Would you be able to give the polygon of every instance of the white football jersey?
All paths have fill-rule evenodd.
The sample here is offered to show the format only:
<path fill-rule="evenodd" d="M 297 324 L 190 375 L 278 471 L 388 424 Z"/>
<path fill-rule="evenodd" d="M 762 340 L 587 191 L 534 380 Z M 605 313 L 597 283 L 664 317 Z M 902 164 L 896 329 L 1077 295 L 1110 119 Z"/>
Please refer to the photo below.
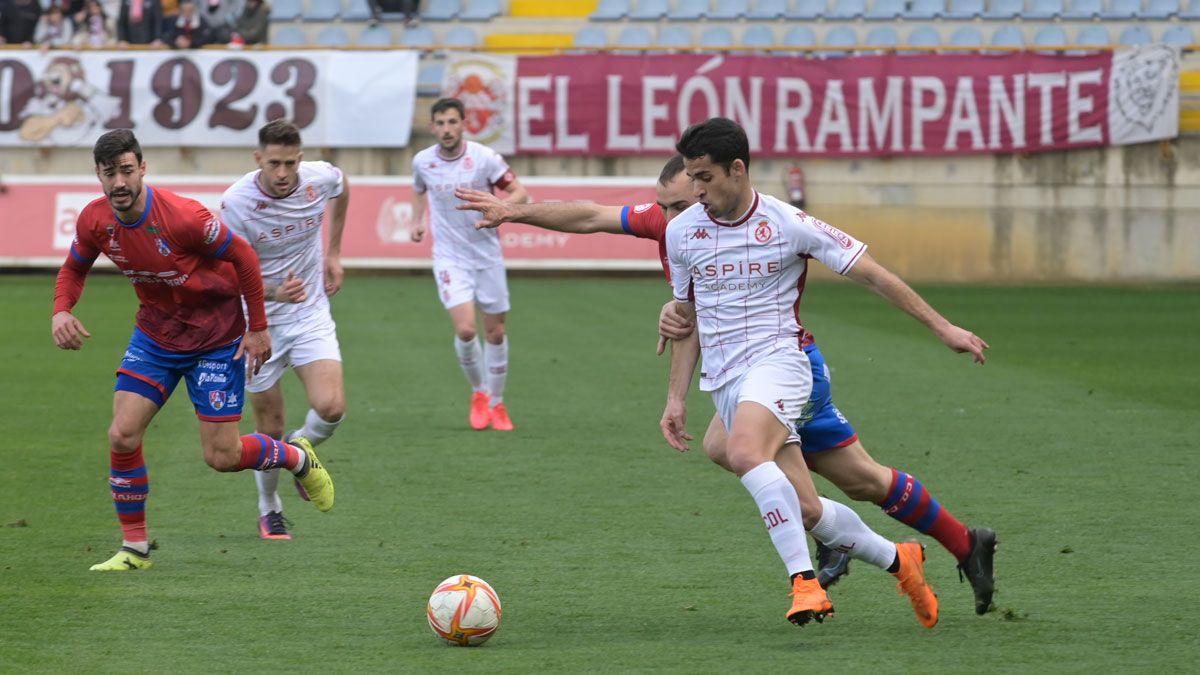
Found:
<path fill-rule="evenodd" d="M 460 211 L 454 207 L 461 202 L 454 195 L 455 188 L 462 187 L 489 192 L 497 185 L 503 187 L 513 180 L 513 175 L 503 157 L 487 146 L 470 141 L 463 141 L 463 151 L 456 159 L 446 160 L 438 154 L 438 146 L 434 145 L 416 154 L 412 163 L 413 187 L 415 192 L 427 195 L 427 200 L 434 259 L 442 264 L 470 269 L 484 269 L 503 262 L 497 229 L 476 230 L 474 224 L 478 219 L 478 213 L 471 211 Z"/>
<path fill-rule="evenodd" d="M 750 210 L 740 219 L 731 223 L 712 220 L 701 204 L 695 204 L 669 223 L 665 239 L 675 297 L 679 302 L 694 301 L 702 353 L 701 390 L 712 391 L 768 354 L 784 349 L 801 350 L 805 333 L 799 322 L 799 306 L 804 287 L 808 258 L 814 258 L 840 274 L 845 274 L 866 250 L 866 245 L 835 228 L 771 196 L 756 194 Z"/>
<path fill-rule="evenodd" d="M 272 197 L 259 184 L 260 171 L 249 172 L 225 191 L 221 205 L 221 217 L 224 223 L 253 246 L 259 258 L 264 285 L 277 286 L 285 283 L 290 271 L 303 280 L 308 297 L 303 303 L 265 302 L 269 325 L 294 322 L 310 316 L 312 312 L 328 311 L 329 305 L 324 286 L 322 225 L 328 200 L 341 195 L 343 190 L 343 174 L 339 169 L 324 161 L 302 161 L 299 170 L 299 181 L 295 191 L 284 197 Z"/>

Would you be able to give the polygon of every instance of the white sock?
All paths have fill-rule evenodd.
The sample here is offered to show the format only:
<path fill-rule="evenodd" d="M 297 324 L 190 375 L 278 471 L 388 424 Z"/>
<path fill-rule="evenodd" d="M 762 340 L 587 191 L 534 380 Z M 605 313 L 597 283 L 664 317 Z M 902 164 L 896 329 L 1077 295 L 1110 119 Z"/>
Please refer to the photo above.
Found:
<path fill-rule="evenodd" d="M 254 472 L 259 494 L 259 506 L 260 516 L 264 516 L 271 512 L 282 512 L 282 503 L 277 491 L 280 469 L 270 469 L 270 470 Z"/>
<path fill-rule="evenodd" d="M 123 546 L 137 551 L 143 555 L 149 555 L 149 541 L 135 541 L 123 540 L 122 544 Z"/>
<path fill-rule="evenodd" d="M 487 344 L 485 352 L 485 359 L 487 370 L 488 389 L 490 400 L 490 405 L 494 407 L 503 402 L 503 394 L 506 382 L 508 357 L 508 343 L 506 335 L 499 344 Z"/>
<path fill-rule="evenodd" d="M 289 433 L 286 438 L 290 439 L 298 436 L 306 439 L 315 447 L 331 436 L 344 418 L 329 422 L 325 421 L 315 410 L 309 409 L 306 415 L 304 426 Z"/>
<path fill-rule="evenodd" d="M 455 350 L 464 373 L 470 385 L 474 391 L 483 391 L 483 374 L 482 361 L 483 354 L 478 337 L 468 341 L 463 341 L 456 335 L 454 339 Z"/>
<path fill-rule="evenodd" d="M 794 488 L 780 468 L 773 461 L 760 464 L 740 478 L 742 482 L 758 504 L 763 521 L 778 552 L 785 564 L 789 575 L 813 570 L 802 520 L 800 503 Z"/>
<path fill-rule="evenodd" d="M 885 570 L 894 562 L 896 555 L 896 548 L 895 544 L 871 530 L 851 508 L 838 502 L 821 497 L 823 511 L 821 519 L 810 531 L 813 537 L 827 546 L 845 553 L 852 557 L 877 566 Z"/>

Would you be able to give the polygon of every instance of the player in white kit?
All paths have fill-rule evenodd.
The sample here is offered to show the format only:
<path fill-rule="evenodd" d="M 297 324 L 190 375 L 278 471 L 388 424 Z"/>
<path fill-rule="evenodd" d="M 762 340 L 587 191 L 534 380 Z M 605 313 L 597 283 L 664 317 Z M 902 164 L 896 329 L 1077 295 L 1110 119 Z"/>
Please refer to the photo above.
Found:
<path fill-rule="evenodd" d="M 799 625 L 832 612 L 832 604 L 814 576 L 804 530 L 822 543 L 893 573 L 911 602 L 921 625 L 932 628 L 938 621 L 938 601 L 923 577 L 923 546 L 915 543 L 893 544 L 869 529 L 851 508 L 819 496 L 810 479 L 790 482 L 774 460 L 783 446 L 799 442 L 794 425 L 811 411 L 812 374 L 798 319 L 808 257 L 815 258 L 833 270 L 872 286 L 894 303 L 933 327 L 937 319 L 939 336 L 956 351 L 981 352 L 985 345 L 973 334 L 948 324 L 910 289 L 872 261 L 861 242 L 783 202 L 755 191 L 748 176 L 749 152 L 745 131 L 729 119 L 715 118 L 688 128 L 677 145 L 698 202 L 669 223 L 665 240 L 677 310 L 699 328 L 686 339 L 674 343 L 668 399 L 660 427 L 666 440 L 678 450 L 687 450 L 686 397 L 698 358 L 703 355 L 700 389 L 711 392 L 716 409 L 729 433 L 724 460 L 757 502 L 768 531 L 793 580 L 793 601 L 786 618 Z"/>
<path fill-rule="evenodd" d="M 495 187 L 508 193 L 506 200 L 521 203 L 528 201 L 528 193 L 500 155 L 488 147 L 463 138 L 464 106 L 458 99 L 443 98 L 431 107 L 431 129 L 438 142 L 415 155 L 412 163 L 413 185 L 413 241 L 420 242 L 426 233 L 425 215 L 428 210 L 433 239 L 433 268 L 440 299 L 450 315 L 456 334 L 454 344 L 459 363 L 473 391 L 468 422 L 473 429 L 513 430 L 513 425 L 503 401 L 508 365 L 508 343 L 505 333 L 505 316 L 510 307 L 507 282 L 499 238 L 495 230 L 476 230 L 472 214 L 456 210 L 455 188 L 463 187 L 491 192 Z M 482 317 L 486 349 L 479 344 L 476 327 L 476 305 Z"/>
<path fill-rule="evenodd" d="M 349 200 L 349 184 L 339 169 L 324 161 L 304 161 L 298 127 L 278 119 L 260 128 L 255 160 L 260 168 L 243 176 L 224 193 L 221 206 L 221 219 L 235 232 L 248 240 L 259 256 L 266 298 L 266 309 L 273 346 L 272 357 L 246 387 L 254 412 L 257 432 L 276 439 L 285 439 L 285 409 L 280 379 L 290 365 L 305 388 L 310 407 L 303 425 L 286 435 L 286 441 L 299 436 L 316 446 L 331 436 L 344 417 L 345 397 L 340 350 L 328 298 L 338 292 L 344 279 L 339 253 Z M 260 537 L 267 539 L 290 539 L 278 491 L 279 470 L 257 472 Z M 323 251 L 322 226 L 326 210 L 330 210 L 329 251 Z"/>

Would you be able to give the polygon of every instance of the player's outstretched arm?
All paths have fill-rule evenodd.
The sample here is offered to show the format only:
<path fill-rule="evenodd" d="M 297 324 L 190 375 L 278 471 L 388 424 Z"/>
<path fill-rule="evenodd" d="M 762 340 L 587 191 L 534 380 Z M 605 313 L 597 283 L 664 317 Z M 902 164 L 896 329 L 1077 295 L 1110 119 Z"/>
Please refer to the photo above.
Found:
<path fill-rule="evenodd" d="M 458 187 L 454 195 L 462 202 L 455 207 L 460 210 L 472 210 L 480 213 L 480 218 L 475 225 L 476 229 L 493 228 L 507 222 L 520 222 L 551 230 L 570 233 L 587 234 L 599 232 L 622 233 L 621 207 L 574 202 L 532 203 L 517 204 L 501 199 L 490 193 Z"/>
<path fill-rule="evenodd" d="M 514 176 L 502 189 L 507 192 L 507 195 L 504 200 L 515 204 L 526 204 L 532 201 L 526 189 L 519 179 Z"/>
<path fill-rule="evenodd" d="M 660 430 L 670 446 L 682 452 L 690 449 L 688 444 L 693 438 L 686 430 L 686 399 L 700 354 L 699 335 L 693 331 L 688 337 L 673 342 L 667 400 L 663 415 L 660 421 Z M 694 322 L 695 318 L 693 303 L 676 302 L 676 310 L 687 319 Z"/>
<path fill-rule="evenodd" d="M 348 180 L 343 173 L 342 181 L 343 185 L 342 193 L 338 196 L 331 199 L 331 211 L 329 245 L 325 255 L 324 266 L 325 291 L 328 296 L 333 296 L 339 291 L 344 279 L 344 271 L 340 260 L 342 240 L 350 198 L 350 188 Z"/>
<path fill-rule="evenodd" d="M 864 254 L 845 275 L 866 286 L 928 327 L 947 347 L 958 353 L 971 353 L 976 363 L 985 364 L 986 358 L 983 351 L 990 347 L 986 342 L 971 332 L 953 324 L 931 307 L 920 295 L 897 276 L 878 263 L 868 254 Z"/>

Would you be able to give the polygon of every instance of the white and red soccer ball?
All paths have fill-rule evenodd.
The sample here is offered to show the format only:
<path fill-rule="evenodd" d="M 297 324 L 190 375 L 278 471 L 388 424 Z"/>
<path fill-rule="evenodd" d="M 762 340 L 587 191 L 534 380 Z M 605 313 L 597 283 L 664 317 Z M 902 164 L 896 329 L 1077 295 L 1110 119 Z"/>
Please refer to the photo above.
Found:
<path fill-rule="evenodd" d="M 501 602 L 494 589 L 485 580 L 466 574 L 458 574 L 450 577 L 438 584 L 428 602 L 427 616 L 430 627 L 437 636 L 448 644 L 456 646 L 477 646 L 487 641 L 498 629 L 501 616 Z"/>

